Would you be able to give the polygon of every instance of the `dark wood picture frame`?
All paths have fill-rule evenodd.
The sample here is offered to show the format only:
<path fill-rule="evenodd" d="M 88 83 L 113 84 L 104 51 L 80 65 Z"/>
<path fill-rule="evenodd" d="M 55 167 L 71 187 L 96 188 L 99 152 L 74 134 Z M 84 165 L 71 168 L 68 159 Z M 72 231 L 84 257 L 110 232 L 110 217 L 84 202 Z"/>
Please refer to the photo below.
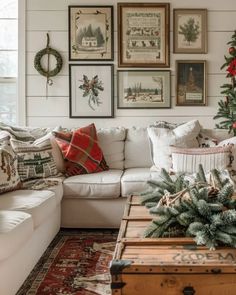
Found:
<path fill-rule="evenodd" d="M 114 64 L 69 64 L 69 118 L 113 118 L 114 116 Z"/>
<path fill-rule="evenodd" d="M 194 54 L 198 54 L 207 53 L 207 9 L 173 9 L 173 53 Z"/>
<path fill-rule="evenodd" d="M 207 106 L 206 73 L 206 60 L 177 60 L 176 63 L 176 106 Z"/>
<path fill-rule="evenodd" d="M 117 73 L 117 109 L 162 109 L 171 108 L 171 74 L 170 70 L 156 70 L 118 70 Z"/>
<path fill-rule="evenodd" d="M 170 59 L 169 33 L 170 7 L 170 3 L 118 3 L 118 63 L 119 67 L 169 67 Z M 143 22 L 143 26 L 135 25 Z"/>
<path fill-rule="evenodd" d="M 114 38 L 113 34 L 114 30 L 113 17 L 113 6 L 77 5 L 68 6 L 68 25 L 69 29 L 68 35 L 69 43 L 69 61 L 110 61 L 114 60 Z"/>

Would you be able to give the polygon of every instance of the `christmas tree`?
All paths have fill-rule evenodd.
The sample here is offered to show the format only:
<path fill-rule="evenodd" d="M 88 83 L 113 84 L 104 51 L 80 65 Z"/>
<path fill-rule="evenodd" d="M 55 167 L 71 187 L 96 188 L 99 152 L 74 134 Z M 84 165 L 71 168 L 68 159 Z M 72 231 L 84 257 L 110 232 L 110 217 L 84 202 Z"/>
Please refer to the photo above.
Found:
<path fill-rule="evenodd" d="M 184 236 L 193 237 L 198 245 L 205 245 L 212 250 L 219 244 L 226 244 L 230 246 L 236 247 L 236 202 L 232 197 L 235 189 L 228 179 L 223 180 L 219 171 L 212 170 L 210 176 L 210 183 L 206 181 L 206 176 L 200 164 L 195 183 L 190 184 L 184 175 L 177 176 L 176 180 L 172 180 L 168 173 L 163 169 L 161 173 L 162 181 L 149 181 L 149 189 L 142 194 L 141 203 L 149 209 L 151 214 L 155 216 L 151 224 L 145 231 L 144 236 L 156 238 L 163 237 L 175 237 Z"/>
<path fill-rule="evenodd" d="M 200 32 L 199 29 L 199 24 L 195 22 L 194 18 L 189 18 L 187 22 L 185 24 L 181 25 L 180 24 L 180 29 L 178 33 L 184 36 L 184 40 L 188 42 L 188 45 L 192 44 L 190 43 L 196 41 L 198 37 Z"/>
<path fill-rule="evenodd" d="M 224 100 L 220 100 L 218 104 L 219 108 L 217 114 L 214 118 L 215 119 L 223 118 L 223 121 L 216 125 L 217 128 L 224 129 L 228 129 L 229 133 L 232 131 L 235 137 L 236 133 L 236 83 L 235 79 L 236 73 L 236 30 L 230 39 L 232 40 L 227 43 L 230 46 L 228 50 L 229 54 L 228 56 L 224 56 L 226 62 L 222 65 L 221 69 L 226 68 L 227 73 L 226 77 L 230 79 L 230 83 L 226 83 L 220 87 L 224 89 L 220 93 L 226 96 Z"/>

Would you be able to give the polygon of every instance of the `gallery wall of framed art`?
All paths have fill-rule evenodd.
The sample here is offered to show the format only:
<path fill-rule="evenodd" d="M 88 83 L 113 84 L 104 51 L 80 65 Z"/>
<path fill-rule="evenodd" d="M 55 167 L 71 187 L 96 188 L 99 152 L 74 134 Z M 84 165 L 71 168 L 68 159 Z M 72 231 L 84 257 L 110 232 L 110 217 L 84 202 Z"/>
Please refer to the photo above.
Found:
<path fill-rule="evenodd" d="M 199 60 L 176 60 L 175 67 L 170 68 L 171 50 L 176 54 L 207 54 L 207 9 L 191 9 L 185 8 L 173 9 L 173 49 L 170 48 L 170 16 L 171 8 L 170 3 L 133 3 L 118 2 L 116 7 L 103 5 L 73 5 L 68 7 L 69 70 L 70 118 L 113 118 L 116 112 L 114 105 L 119 109 L 164 109 L 173 106 L 205 106 L 207 102 L 206 97 L 206 61 Z M 171 86 L 175 79 L 175 102 L 171 101 Z M 114 35 L 117 36 L 117 55 L 114 54 Z M 114 10 L 117 15 L 116 34 L 114 30 Z M 171 80 L 171 72 L 175 74 Z M 167 71 L 162 68 L 169 68 Z"/>

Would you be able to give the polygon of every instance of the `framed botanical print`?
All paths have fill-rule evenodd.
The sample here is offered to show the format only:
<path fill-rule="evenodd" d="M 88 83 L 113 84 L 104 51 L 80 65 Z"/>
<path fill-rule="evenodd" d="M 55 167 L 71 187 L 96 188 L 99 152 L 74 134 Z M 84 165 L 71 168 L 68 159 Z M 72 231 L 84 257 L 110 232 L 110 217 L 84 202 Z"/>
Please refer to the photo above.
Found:
<path fill-rule="evenodd" d="M 169 65 L 169 3 L 118 3 L 118 61 L 119 67 L 168 67 Z"/>
<path fill-rule="evenodd" d="M 170 82 L 170 71 L 146 70 L 120 70 L 117 71 L 118 83 L 118 108 L 127 109 L 137 109 L 160 108 L 171 108 Z"/>
<path fill-rule="evenodd" d="M 69 64 L 69 82 L 70 86 L 69 91 L 70 101 L 69 99 L 70 114 L 70 118 L 110 118 L 114 117 L 113 90 L 113 77 L 114 73 L 112 64 Z"/>
<path fill-rule="evenodd" d="M 173 29 L 173 35 L 174 53 L 207 53 L 207 9 L 174 9 L 173 14 L 174 14 Z"/>
<path fill-rule="evenodd" d="M 176 106 L 202 106 L 206 105 L 206 61 L 178 60 L 180 61 L 176 61 Z"/>
<path fill-rule="evenodd" d="M 71 61 L 75 60 L 86 61 L 100 61 L 113 60 L 113 6 L 69 6 L 68 8 L 69 16 L 68 14 L 69 22 L 69 60 Z"/>

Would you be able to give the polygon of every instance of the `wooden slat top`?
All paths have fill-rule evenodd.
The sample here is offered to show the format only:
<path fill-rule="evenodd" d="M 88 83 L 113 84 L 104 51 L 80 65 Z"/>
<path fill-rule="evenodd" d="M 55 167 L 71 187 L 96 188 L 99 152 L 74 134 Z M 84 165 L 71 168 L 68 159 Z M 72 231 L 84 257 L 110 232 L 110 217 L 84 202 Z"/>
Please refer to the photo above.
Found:
<path fill-rule="evenodd" d="M 144 232 L 153 217 L 149 213 L 148 209 L 144 206 L 140 205 L 140 197 L 136 196 L 132 196 L 128 198 L 118 237 L 114 259 L 123 260 L 129 260 L 132 262 L 130 267 L 124 269 L 125 272 L 133 272 L 135 267 L 140 271 L 144 271 L 148 267 L 158 272 L 168 272 L 175 266 L 183 272 L 189 272 L 190 265 L 194 270 L 194 272 L 211 272 L 212 267 L 220 267 L 222 272 L 236 273 L 236 249 L 228 248 L 219 248 L 215 251 L 211 251 L 207 248 L 203 246 L 197 246 L 192 238 L 144 238 Z"/>

